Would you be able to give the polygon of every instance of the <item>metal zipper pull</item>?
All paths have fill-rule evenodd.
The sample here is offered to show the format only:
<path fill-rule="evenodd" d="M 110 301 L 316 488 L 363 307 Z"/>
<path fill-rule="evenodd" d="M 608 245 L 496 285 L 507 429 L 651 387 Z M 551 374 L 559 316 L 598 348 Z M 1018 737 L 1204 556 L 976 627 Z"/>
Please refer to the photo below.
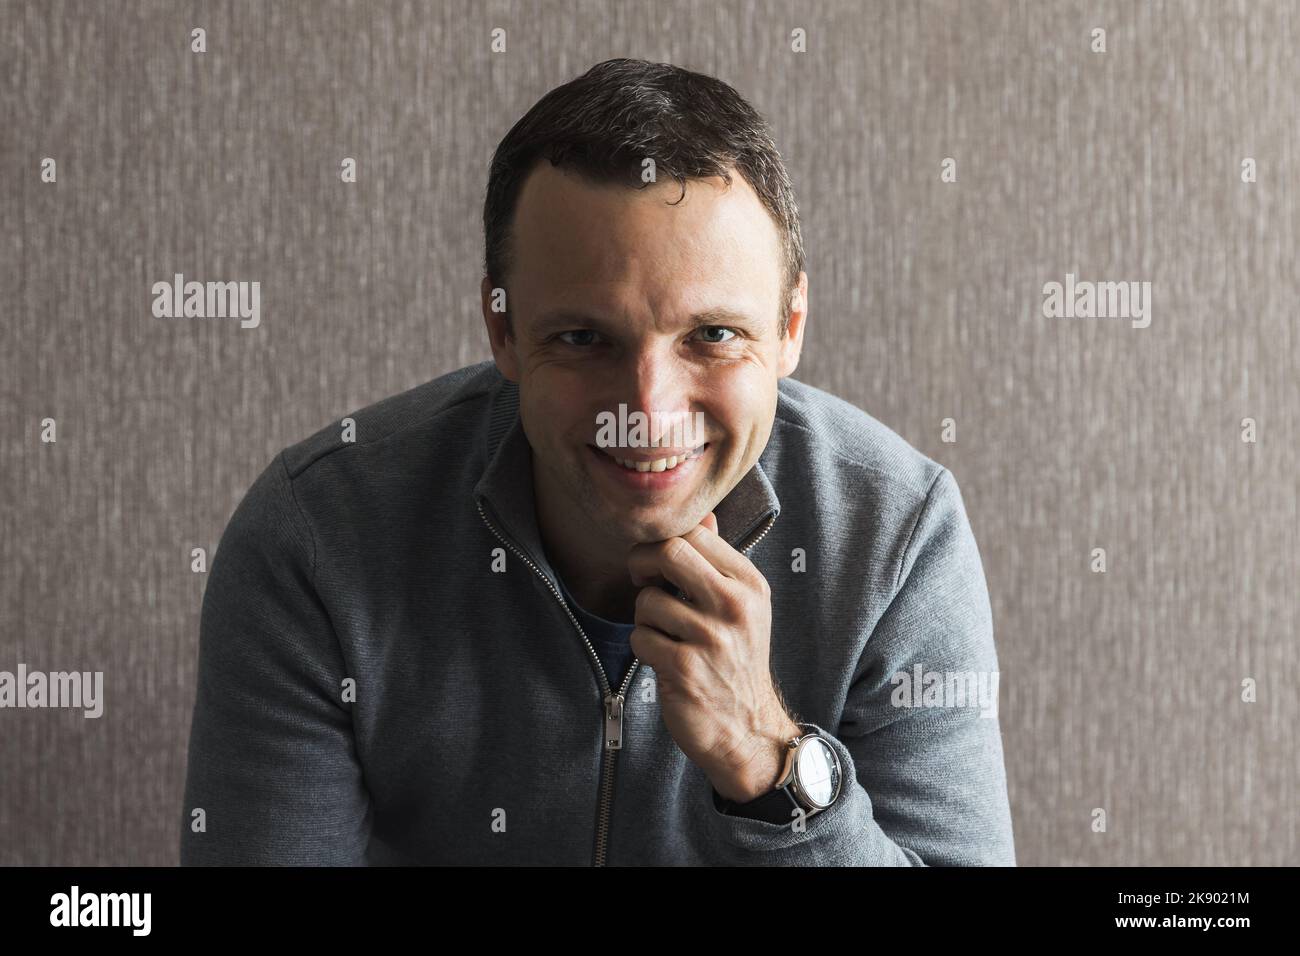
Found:
<path fill-rule="evenodd" d="M 617 750 L 622 748 L 622 727 L 624 696 L 620 693 L 611 693 L 605 697 L 606 712 L 605 731 L 606 749 Z"/>

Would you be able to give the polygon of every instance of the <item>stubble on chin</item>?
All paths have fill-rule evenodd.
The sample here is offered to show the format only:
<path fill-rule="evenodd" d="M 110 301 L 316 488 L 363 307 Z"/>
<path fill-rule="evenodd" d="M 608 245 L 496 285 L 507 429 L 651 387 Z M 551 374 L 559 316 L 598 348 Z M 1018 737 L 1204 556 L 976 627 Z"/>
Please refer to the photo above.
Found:
<path fill-rule="evenodd" d="M 657 522 L 631 522 L 627 511 L 621 511 L 607 499 L 607 493 L 589 472 L 580 467 L 567 484 L 569 506 L 578 522 L 592 535 L 605 538 L 610 544 L 629 549 L 636 544 L 665 540 L 691 532 L 712 508 L 706 506 L 713 483 L 712 476 L 705 476 L 700 486 L 680 505 L 664 503 L 656 507 L 662 514 Z"/>

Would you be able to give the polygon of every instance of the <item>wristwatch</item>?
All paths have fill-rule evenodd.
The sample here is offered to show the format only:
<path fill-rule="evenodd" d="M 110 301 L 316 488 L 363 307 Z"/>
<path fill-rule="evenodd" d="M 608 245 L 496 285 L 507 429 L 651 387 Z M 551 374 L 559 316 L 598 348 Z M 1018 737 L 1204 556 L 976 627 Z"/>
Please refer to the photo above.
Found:
<path fill-rule="evenodd" d="M 841 787 L 842 769 L 838 754 L 832 745 L 813 728 L 800 724 L 807 733 L 788 739 L 783 768 L 775 789 L 749 802 L 739 803 L 719 798 L 719 811 L 725 814 L 753 818 L 776 824 L 787 824 L 794 818 L 794 811 L 799 808 L 807 818 L 829 808 L 838 797 Z"/>

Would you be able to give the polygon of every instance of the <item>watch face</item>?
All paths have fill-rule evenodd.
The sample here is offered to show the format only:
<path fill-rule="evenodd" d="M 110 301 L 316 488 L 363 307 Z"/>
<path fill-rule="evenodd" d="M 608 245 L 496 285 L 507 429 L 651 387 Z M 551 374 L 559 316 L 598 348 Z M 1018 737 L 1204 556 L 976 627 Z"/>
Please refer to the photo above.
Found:
<path fill-rule="evenodd" d="M 800 789 L 806 797 L 820 808 L 828 806 L 833 802 L 840 788 L 840 769 L 837 757 L 830 745 L 818 737 L 811 737 L 800 747 L 797 756 L 796 773 Z"/>

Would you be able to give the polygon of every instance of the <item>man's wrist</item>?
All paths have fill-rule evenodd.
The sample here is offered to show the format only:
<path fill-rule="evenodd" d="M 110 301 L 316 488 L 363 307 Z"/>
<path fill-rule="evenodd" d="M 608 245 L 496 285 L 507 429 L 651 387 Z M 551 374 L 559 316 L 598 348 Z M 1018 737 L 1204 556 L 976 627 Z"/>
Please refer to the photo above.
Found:
<path fill-rule="evenodd" d="M 749 758 L 734 773 L 714 782 L 714 789 L 722 798 L 736 804 L 747 803 L 775 790 L 786 767 L 790 739 L 803 736 L 803 728 L 786 714 L 776 731 L 760 735 Z"/>

